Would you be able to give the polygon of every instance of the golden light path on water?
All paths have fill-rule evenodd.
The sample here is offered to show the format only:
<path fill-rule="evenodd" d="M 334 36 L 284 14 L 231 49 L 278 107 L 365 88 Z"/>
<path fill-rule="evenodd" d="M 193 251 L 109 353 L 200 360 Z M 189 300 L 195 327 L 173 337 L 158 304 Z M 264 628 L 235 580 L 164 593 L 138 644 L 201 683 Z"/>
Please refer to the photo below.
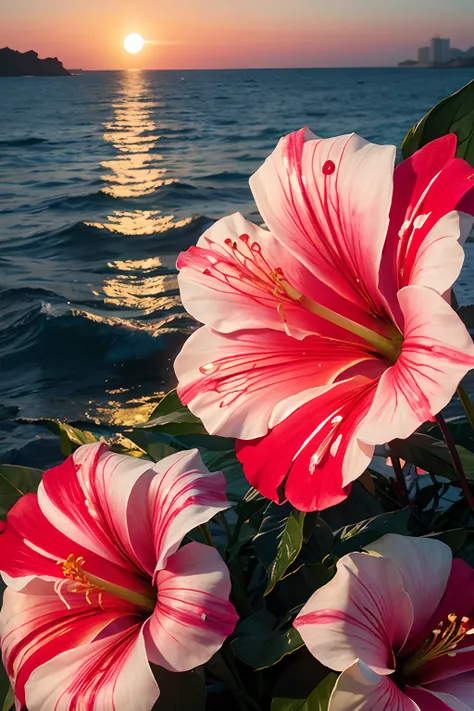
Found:
<path fill-rule="evenodd" d="M 103 183 L 102 192 L 120 201 L 154 195 L 154 204 L 159 205 L 160 189 L 179 181 L 169 176 L 163 157 L 156 149 L 161 137 L 157 117 L 163 105 L 152 93 L 145 73 L 138 71 L 122 73 L 119 97 L 112 103 L 113 120 L 105 123 L 103 139 L 116 150 L 117 155 L 101 162 Z M 106 265 L 110 271 L 104 278 L 101 290 L 92 293 L 101 298 L 111 313 L 105 316 L 104 309 L 81 311 L 81 315 L 91 320 L 137 331 L 145 331 L 148 335 L 157 336 L 165 330 L 176 330 L 178 300 L 176 276 L 156 272 L 164 271 L 160 257 L 155 256 L 144 259 L 113 260 Z M 86 222 L 90 226 L 118 236 L 137 237 L 159 234 L 191 223 L 192 218 L 178 220 L 154 207 L 150 209 L 112 210 L 105 222 Z M 100 406 L 91 401 L 93 408 L 87 414 L 92 420 L 119 424 L 131 424 L 146 420 L 162 393 L 142 398 L 131 398 L 124 407 L 123 400 L 126 390 L 121 388 L 107 391 L 112 397 L 109 402 Z M 157 237 L 155 250 L 159 252 L 159 238 Z M 115 399 L 119 394 L 123 398 Z"/>

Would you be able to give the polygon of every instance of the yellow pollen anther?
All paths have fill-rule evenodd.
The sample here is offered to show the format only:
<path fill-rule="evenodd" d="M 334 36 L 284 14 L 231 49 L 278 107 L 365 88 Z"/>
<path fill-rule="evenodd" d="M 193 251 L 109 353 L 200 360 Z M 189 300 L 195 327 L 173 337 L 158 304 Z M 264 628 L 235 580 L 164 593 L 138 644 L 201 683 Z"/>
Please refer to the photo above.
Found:
<path fill-rule="evenodd" d="M 456 614 L 450 613 L 447 617 L 448 625 L 441 621 L 437 627 L 432 631 L 431 635 L 424 643 L 421 648 L 403 663 L 401 670 L 402 674 L 406 678 L 420 667 L 427 662 L 445 655 L 452 657 L 456 655 L 455 651 L 459 643 L 463 640 L 465 636 L 474 633 L 474 628 L 470 628 L 470 618 L 466 616 L 461 617 L 459 622 Z"/>
<path fill-rule="evenodd" d="M 156 591 L 150 586 L 149 595 L 142 594 L 115 584 L 94 575 L 84 570 L 85 559 L 81 556 L 77 557 L 71 553 L 65 561 L 61 560 L 57 561 L 58 565 L 62 565 L 62 570 L 65 580 L 56 584 L 55 589 L 60 598 L 69 609 L 70 607 L 61 592 L 61 588 L 67 579 L 77 582 L 77 586 L 71 589 L 72 592 L 84 592 L 88 604 L 93 604 L 89 595 L 93 592 L 98 592 L 98 605 L 102 607 L 103 594 L 106 592 L 139 606 L 148 610 L 154 610 L 156 603 Z"/>
<path fill-rule="evenodd" d="M 397 329 L 393 329 L 394 335 L 393 339 L 389 339 L 362 325 L 313 301 L 296 290 L 287 282 L 281 269 L 272 272 L 271 277 L 284 291 L 287 296 L 293 301 L 295 301 L 312 313 L 360 337 L 368 343 L 374 350 L 384 356 L 392 363 L 396 362 L 400 354 L 402 346 L 403 338 Z"/>

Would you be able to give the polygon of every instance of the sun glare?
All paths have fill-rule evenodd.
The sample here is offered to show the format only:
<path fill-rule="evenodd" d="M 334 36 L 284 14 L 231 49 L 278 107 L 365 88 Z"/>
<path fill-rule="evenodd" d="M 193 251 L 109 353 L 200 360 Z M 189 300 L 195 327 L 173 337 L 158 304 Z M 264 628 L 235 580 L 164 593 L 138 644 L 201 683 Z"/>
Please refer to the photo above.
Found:
<path fill-rule="evenodd" d="M 144 40 L 140 35 L 136 33 L 132 33 L 125 38 L 123 45 L 126 51 L 130 53 L 137 53 L 141 51 L 144 45 Z"/>

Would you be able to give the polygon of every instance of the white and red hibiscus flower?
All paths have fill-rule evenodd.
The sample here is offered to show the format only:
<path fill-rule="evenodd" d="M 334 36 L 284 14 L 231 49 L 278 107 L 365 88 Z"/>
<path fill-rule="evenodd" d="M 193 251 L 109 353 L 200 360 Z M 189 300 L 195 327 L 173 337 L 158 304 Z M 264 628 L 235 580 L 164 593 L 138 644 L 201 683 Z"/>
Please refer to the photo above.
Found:
<path fill-rule="evenodd" d="M 175 363 L 180 399 L 202 420 L 210 433 L 238 438 L 237 452 L 250 483 L 274 502 L 287 499 L 299 510 L 324 509 L 346 498 L 351 482 L 362 474 L 371 458 L 375 445 L 411 435 L 425 420 L 430 420 L 448 403 L 461 379 L 474 364 L 474 345 L 465 327 L 450 306 L 450 288 L 460 272 L 464 256 L 462 245 L 472 225 L 474 209 L 474 169 L 456 156 L 456 137 L 450 134 L 427 145 L 394 170 L 395 147 L 373 145 L 355 135 L 320 140 L 305 129 L 284 137 L 250 182 L 259 211 L 269 229 L 263 230 L 237 214 L 218 221 L 178 261 L 181 296 L 187 312 L 206 325 L 189 338 Z"/>
<path fill-rule="evenodd" d="M 23 496 L 8 514 L 6 527 L 0 536 L 0 570 L 7 586 L 0 618 L 3 661 L 14 690 L 18 709 L 26 705 L 29 711 L 150 711 L 160 693 L 149 663 L 177 672 L 188 670 L 208 661 L 234 629 L 237 617 L 229 598 L 230 580 L 227 568 L 215 548 L 192 542 L 179 547 L 186 533 L 228 507 L 223 474 L 208 472 L 196 450 L 178 453 L 155 464 L 110 452 L 103 444 L 82 446 L 59 467 L 45 472 L 37 494 Z"/>
<path fill-rule="evenodd" d="M 460 559 L 453 559 L 450 549 L 443 543 L 433 539 L 386 535 L 368 547 L 368 553 L 353 553 L 340 558 L 334 578 L 313 594 L 294 622 L 310 652 L 325 666 L 341 672 L 331 696 L 328 711 L 474 711 L 474 570 Z"/>

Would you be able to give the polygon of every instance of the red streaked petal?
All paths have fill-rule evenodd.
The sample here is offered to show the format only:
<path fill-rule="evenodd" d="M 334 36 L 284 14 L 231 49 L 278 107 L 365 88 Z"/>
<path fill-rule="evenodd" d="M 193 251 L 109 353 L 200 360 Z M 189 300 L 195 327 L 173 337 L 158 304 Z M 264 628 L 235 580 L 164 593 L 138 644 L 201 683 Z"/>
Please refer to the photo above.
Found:
<path fill-rule="evenodd" d="M 311 388 L 328 385 L 348 369 L 362 363 L 377 364 L 377 358 L 362 349 L 310 335 L 302 341 L 272 330 L 244 331 L 229 335 L 219 334 L 205 326 L 195 332 L 187 341 L 175 362 L 175 369 L 179 382 L 178 393 L 183 403 L 202 419 L 209 432 L 244 439 L 252 439 L 266 434 L 274 408 L 287 398 Z"/>
<path fill-rule="evenodd" d="M 220 648 L 227 637 L 233 632 L 237 619 L 236 611 L 228 599 L 231 585 L 228 569 L 216 549 L 197 543 L 189 543 L 169 558 L 166 569 L 160 572 L 157 577 L 158 601 L 154 612 L 144 628 L 148 658 L 152 662 L 172 671 L 186 671 L 207 662 Z"/>
<path fill-rule="evenodd" d="M 391 201 L 395 147 L 372 145 L 355 134 L 319 140 L 306 128 L 283 137 L 277 147 L 250 180 L 251 188 L 260 213 L 277 240 L 319 279 L 349 301 L 367 311 L 367 306 L 377 314 L 385 314 L 378 286 L 378 271 L 387 228 Z"/>
<path fill-rule="evenodd" d="M 144 592 L 148 589 L 141 584 L 131 565 L 130 570 L 93 552 L 76 541 L 66 536 L 49 522 L 39 507 L 37 495 L 27 494 L 19 499 L 7 515 L 6 528 L 0 536 L 0 570 L 10 588 L 21 590 L 26 586 L 29 591 L 32 583 L 37 577 L 52 580 L 64 580 L 61 567 L 57 562 L 66 560 L 70 554 L 84 557 L 84 566 L 87 571 L 120 586 Z"/>
<path fill-rule="evenodd" d="M 85 646 L 70 650 L 59 655 L 34 671 L 26 685 L 26 701 L 30 711 L 70 711 L 78 709 L 87 711 L 150 711 L 159 695 L 159 690 L 147 660 L 143 636 L 139 624 L 125 631 L 93 642 Z"/>
<path fill-rule="evenodd" d="M 338 671 L 342 671 L 359 659 L 379 674 L 390 674 L 395 668 L 394 650 L 403 644 L 410 630 L 413 619 L 413 610 L 408 595 L 404 590 L 400 574 L 395 565 L 388 558 L 378 557 L 362 553 L 351 553 L 338 560 L 336 575 L 331 581 L 315 592 L 295 619 L 294 626 L 300 633 L 309 650 L 322 664 Z"/>
<path fill-rule="evenodd" d="M 152 539 L 154 546 L 155 574 L 166 566 L 168 557 L 175 553 L 187 533 L 198 526 L 210 520 L 215 514 L 228 508 L 230 505 L 226 497 L 225 478 L 221 472 L 212 473 L 207 470 L 197 449 L 170 455 L 155 465 L 156 475 L 151 486 L 149 496 L 150 513 L 152 524 Z"/>
<path fill-rule="evenodd" d="M 372 456 L 373 448 L 359 441 L 357 431 L 371 403 L 375 385 L 365 378 L 357 377 L 337 383 L 329 388 L 321 388 L 320 393 L 316 390 L 310 400 L 296 409 L 277 425 L 263 438 L 251 441 L 238 440 L 236 449 L 238 457 L 251 484 L 266 497 L 279 502 L 278 488 L 285 479 L 285 495 L 296 508 L 306 511 L 321 510 L 336 504 L 345 499 L 348 493 L 347 486 L 364 471 Z"/>
<path fill-rule="evenodd" d="M 36 668 L 65 651 L 90 642 L 103 630 L 114 621 L 132 616 L 136 609 L 124 601 L 112 599 L 105 594 L 102 601 L 103 609 L 98 603 L 97 596 L 91 598 L 91 604 L 88 603 L 84 592 L 80 593 L 70 592 L 72 584 L 67 580 L 67 588 L 62 590 L 62 600 L 54 589 L 53 584 L 49 583 L 49 595 L 46 591 L 48 583 L 43 582 L 42 594 L 30 595 L 7 589 L 4 594 L 1 616 L 1 643 L 4 663 L 18 699 L 24 704 L 24 687 L 31 674 Z"/>
<path fill-rule="evenodd" d="M 361 661 L 356 661 L 353 665 L 345 670 L 337 680 L 331 696 L 328 711 L 428 711 L 428 709 L 422 709 L 398 688 L 389 676 L 379 676 Z"/>
<path fill-rule="evenodd" d="M 474 344 L 462 321 L 441 296 L 431 289 L 418 286 L 408 286 L 399 292 L 398 297 L 404 320 L 404 340 L 401 353 L 395 364 L 384 372 L 379 381 L 372 406 L 359 433 L 360 439 L 372 444 L 382 444 L 397 438 L 404 439 L 413 433 L 423 422 L 430 420 L 448 404 L 462 378 L 474 365 Z"/>

